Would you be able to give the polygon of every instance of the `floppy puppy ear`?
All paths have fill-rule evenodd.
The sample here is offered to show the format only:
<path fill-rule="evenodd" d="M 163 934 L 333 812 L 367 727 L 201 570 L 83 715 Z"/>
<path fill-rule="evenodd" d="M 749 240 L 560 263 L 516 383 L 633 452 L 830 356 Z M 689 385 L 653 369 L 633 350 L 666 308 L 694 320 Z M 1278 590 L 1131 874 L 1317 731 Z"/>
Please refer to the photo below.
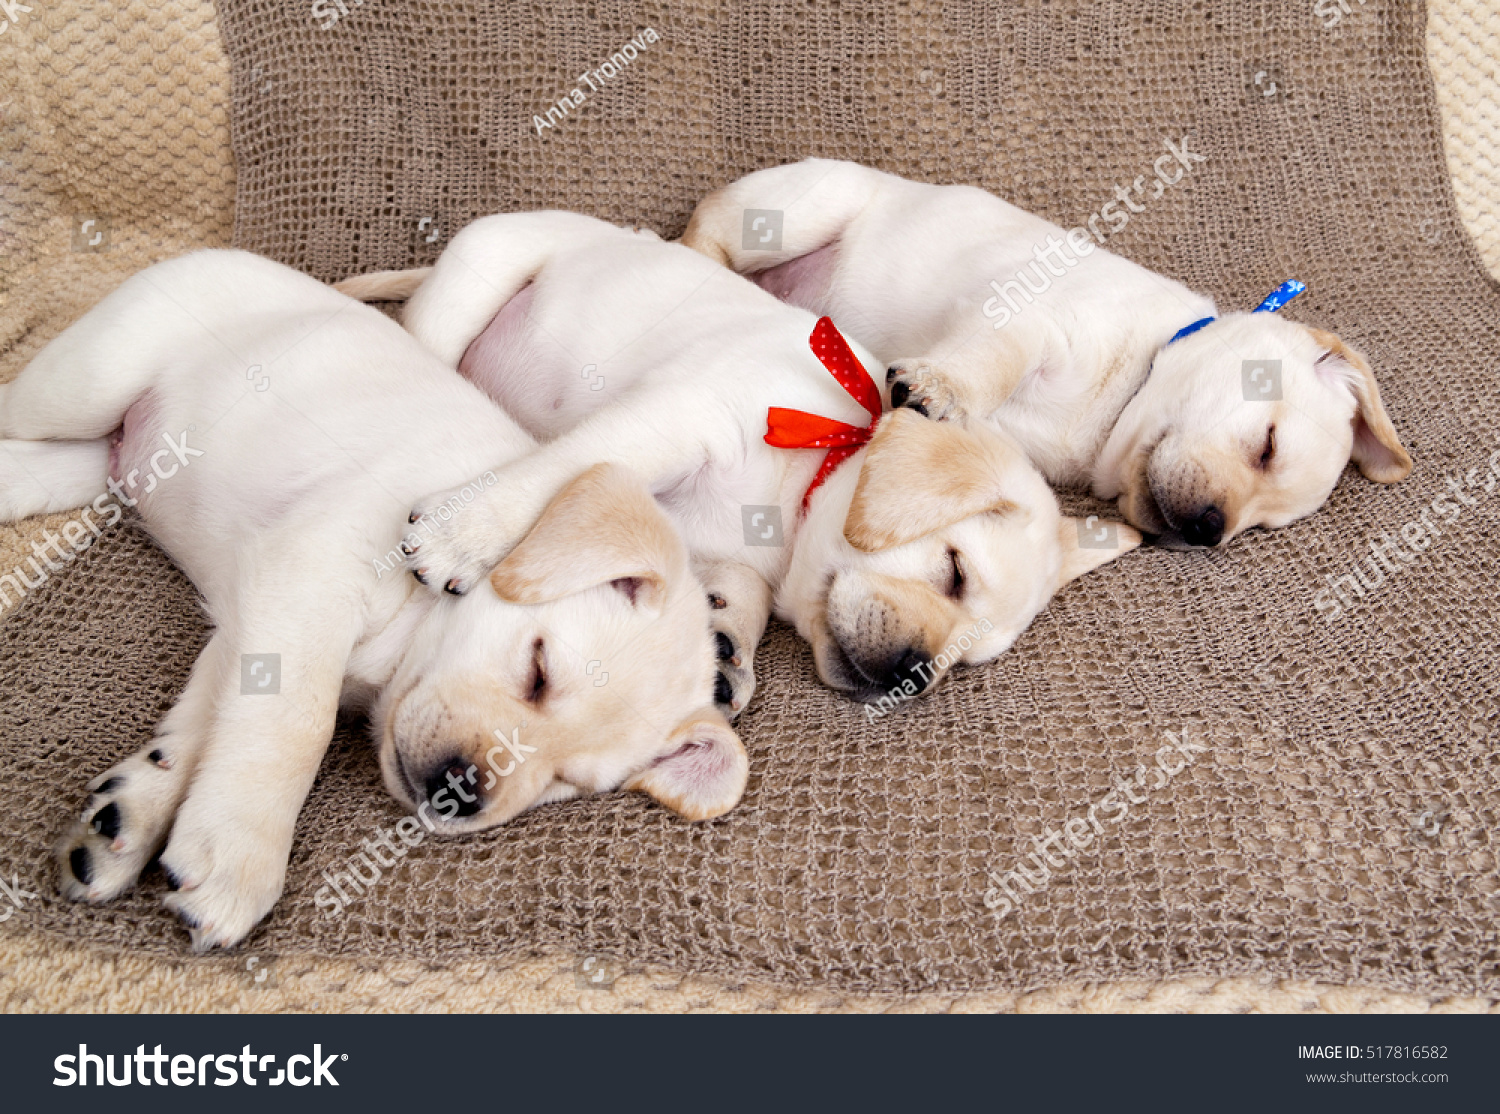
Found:
<path fill-rule="evenodd" d="M 1063 555 L 1057 585 L 1059 589 L 1076 578 L 1140 546 L 1143 539 L 1139 531 L 1124 523 L 1102 520 L 1092 515 L 1085 518 L 1061 517 L 1058 537 Z"/>
<path fill-rule="evenodd" d="M 944 527 L 984 512 L 1009 513 L 1018 508 L 1002 494 L 1005 472 L 1019 461 L 1019 451 L 997 436 L 945 422 L 932 421 L 906 408 L 884 414 L 866 452 L 845 524 L 844 537 L 855 548 L 869 552 L 893 548 L 918 539 Z"/>
<path fill-rule="evenodd" d="M 593 466 L 574 479 L 554 498 L 530 532 L 493 571 L 489 581 L 500 599 L 516 604 L 539 604 L 555 600 L 609 582 L 637 605 L 659 608 L 663 604 L 669 582 L 685 573 L 687 559 L 683 543 L 642 482 L 626 468 L 604 462 Z"/>
<path fill-rule="evenodd" d="M 1351 390 L 1357 403 L 1351 458 L 1367 478 L 1379 483 L 1393 483 L 1405 479 L 1412 469 L 1412 463 L 1383 407 L 1373 372 L 1364 357 L 1331 332 L 1309 327 L 1309 332 L 1325 352 L 1314 364 L 1319 373 L 1335 376 Z"/>
<path fill-rule="evenodd" d="M 625 789 L 647 793 L 663 805 L 689 820 L 696 821 L 716 817 L 731 810 L 740 800 L 748 779 L 748 758 L 741 741 L 717 709 L 708 707 L 690 717 L 671 734 L 665 753 L 625 783 Z"/>

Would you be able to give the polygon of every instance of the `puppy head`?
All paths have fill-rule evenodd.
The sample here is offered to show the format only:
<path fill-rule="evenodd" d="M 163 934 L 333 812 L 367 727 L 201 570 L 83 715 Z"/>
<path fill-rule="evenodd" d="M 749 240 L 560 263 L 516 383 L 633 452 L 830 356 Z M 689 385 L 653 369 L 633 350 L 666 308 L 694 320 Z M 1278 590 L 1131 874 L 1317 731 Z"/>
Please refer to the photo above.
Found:
<path fill-rule="evenodd" d="M 717 816 L 736 805 L 747 780 L 745 749 L 713 705 L 715 657 L 706 595 L 692 575 L 684 545 L 643 485 L 625 469 L 601 464 L 582 474 L 556 497 L 529 534 L 476 590 L 466 597 L 432 600 L 392 681 L 380 696 L 375 717 L 384 780 L 391 793 L 449 832 L 469 831 L 502 823 L 533 805 L 620 787 L 642 790 L 690 820 Z"/>
<path fill-rule="evenodd" d="M 835 472 L 815 496 L 799 533 L 780 601 L 813 646 L 818 672 L 826 684 L 868 703 L 928 692 L 954 663 L 987 661 L 1007 649 L 1063 584 L 1140 543 L 1140 535 L 1126 526 L 1065 519 L 1047 483 L 1008 438 L 987 428 L 970 429 L 929 420 L 904 409 L 885 414 L 868 448 Z"/>
<path fill-rule="evenodd" d="M 1367 478 L 1383 483 L 1399 482 L 1413 466 L 1383 408 L 1374 376 L 1364 359 L 1334 335 L 1265 313 L 1228 315 L 1159 351 L 1149 376 L 1116 424 L 1096 467 L 1095 493 L 1104 498 L 1117 498 L 1122 515 L 1146 533 L 1161 535 L 1167 545 L 1218 545 L 1251 526 L 1279 527 L 1315 511 L 1324 503 L 1351 458 Z"/>

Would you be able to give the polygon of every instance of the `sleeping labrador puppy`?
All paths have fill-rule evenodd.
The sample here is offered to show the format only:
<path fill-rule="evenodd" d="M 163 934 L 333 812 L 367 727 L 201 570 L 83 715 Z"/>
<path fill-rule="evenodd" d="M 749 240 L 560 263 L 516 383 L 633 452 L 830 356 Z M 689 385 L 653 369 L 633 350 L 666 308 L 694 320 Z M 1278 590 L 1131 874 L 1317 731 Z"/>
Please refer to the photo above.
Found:
<path fill-rule="evenodd" d="M 754 173 L 707 197 L 695 211 L 683 241 L 795 305 L 837 317 L 888 366 L 892 402 L 938 419 L 981 418 L 1012 435 L 1053 484 L 1091 487 L 1140 529 L 1170 545 L 1214 546 L 1253 526 L 1280 527 L 1321 507 L 1350 458 L 1368 478 L 1385 484 L 1402 480 L 1411 468 L 1366 361 L 1334 335 L 1263 312 L 1217 315 L 1211 299 L 1098 247 L 1085 229 L 1064 230 L 974 187 L 925 185 L 847 162 L 813 159 Z M 764 220 L 760 235 L 747 235 L 747 209 L 783 212 L 779 243 Z"/>
<path fill-rule="evenodd" d="M 755 683 L 751 658 L 772 606 L 813 645 L 818 674 L 829 685 L 866 703 L 928 692 L 954 661 L 986 662 L 1008 647 L 1064 583 L 1140 542 L 1127 527 L 1114 548 L 1090 547 L 1078 521 L 1062 518 L 1052 491 L 1009 439 L 995 432 L 929 422 L 906 410 L 884 417 L 868 354 L 846 345 L 830 322 L 784 304 L 691 250 L 576 214 L 550 212 L 486 217 L 461 230 L 431 271 L 391 272 L 346 280 L 339 288 L 367 299 L 413 295 L 405 308 L 405 326 L 445 362 L 457 367 L 546 444 L 449 523 L 431 521 L 451 492 L 421 501 L 412 519 L 425 527 L 408 564 L 422 581 L 463 594 L 522 537 L 571 473 L 602 461 L 624 462 L 643 476 L 682 532 L 719 607 L 714 614 L 724 659 L 720 700 L 731 712 L 745 706 Z"/>
<path fill-rule="evenodd" d="M 498 824 L 537 804 L 620 787 L 643 790 L 691 820 L 719 815 L 737 803 L 747 780 L 746 752 L 712 702 L 715 660 L 707 600 L 682 541 L 640 482 L 615 465 L 579 466 L 555 483 L 526 537 L 461 602 L 424 593 L 399 569 L 379 571 L 406 526 L 407 507 L 423 493 L 525 456 L 535 445 L 508 416 L 385 317 L 284 266 L 239 251 L 204 251 L 154 266 L 130 279 L 46 347 L 0 395 L 0 519 L 85 507 L 64 535 L 87 537 L 122 514 L 106 490 L 138 509 L 154 537 L 200 589 L 215 629 L 178 701 L 142 750 L 89 783 L 89 803 L 58 848 L 63 890 L 72 899 L 103 902 L 128 889 L 157 850 L 176 891 L 167 898 L 200 949 L 238 942 L 280 897 L 297 816 L 320 765 L 341 702 L 369 708 L 385 784 L 432 832 L 458 833 Z M 461 518 L 472 489 L 443 511 Z"/>

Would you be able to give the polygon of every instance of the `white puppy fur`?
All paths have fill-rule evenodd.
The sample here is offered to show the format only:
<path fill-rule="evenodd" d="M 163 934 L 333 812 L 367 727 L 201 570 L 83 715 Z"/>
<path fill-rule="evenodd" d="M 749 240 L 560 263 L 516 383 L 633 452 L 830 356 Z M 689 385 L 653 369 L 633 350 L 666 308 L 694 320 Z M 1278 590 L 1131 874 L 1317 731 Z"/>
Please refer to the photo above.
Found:
<path fill-rule="evenodd" d="M 375 560 L 399 543 L 411 502 L 423 493 L 525 455 L 535 444 L 508 416 L 379 313 L 281 265 L 241 252 L 204 251 L 155 266 L 130 279 L 46 347 L 0 395 L 0 505 L 4 517 L 90 505 L 84 515 L 122 512 L 105 497 L 106 485 L 137 503 L 146 526 L 202 593 L 215 630 L 180 698 L 142 751 L 92 781 L 88 806 L 58 846 L 63 890 L 70 898 L 102 902 L 128 889 L 157 850 L 178 889 L 167 898 L 201 948 L 238 942 L 281 895 L 296 820 L 331 736 L 340 703 L 370 708 L 386 786 L 433 831 L 452 834 L 502 822 L 535 804 L 624 785 L 645 791 L 692 819 L 720 814 L 738 801 L 748 774 L 743 746 L 711 703 L 715 661 L 706 600 L 681 541 L 640 482 L 618 467 L 576 468 L 536 516 L 536 528 L 468 601 L 432 597 L 395 566 L 383 576 Z M 279 694 L 242 688 L 243 655 L 280 654 Z M 139 484 L 165 441 L 181 448 L 180 458 Z"/>
<path fill-rule="evenodd" d="M 1168 346 L 1176 331 L 1217 311 L 1208 297 L 1098 247 L 1086 229 L 1065 230 L 973 187 L 921 184 L 847 162 L 814 159 L 755 172 L 703 200 L 682 241 L 754 280 L 792 304 L 836 317 L 888 365 L 893 401 L 939 419 L 983 419 L 1013 436 L 1054 484 L 1091 487 L 1098 497 L 1117 500 L 1126 519 L 1169 544 L 1219 544 L 1251 526 L 1280 526 L 1320 508 L 1351 457 L 1368 478 L 1384 483 L 1403 479 L 1412 465 L 1382 407 L 1373 374 L 1363 359 L 1334 336 L 1267 313 L 1232 313 Z M 783 211 L 781 245 L 769 250 L 741 232 L 747 208 Z M 1245 361 L 1280 360 L 1280 400 L 1264 401 L 1244 383 Z"/>
<path fill-rule="evenodd" d="M 391 272 L 346 280 L 339 288 L 366 299 L 400 295 L 425 278 L 405 309 L 404 323 L 419 340 L 468 376 L 547 444 L 471 508 L 421 544 L 410 564 L 434 584 L 464 592 L 521 537 L 567 475 L 590 462 L 619 461 L 641 474 L 674 519 L 724 607 L 714 613 L 723 653 L 732 660 L 720 695 L 733 711 L 745 703 L 754 684 L 751 657 L 772 605 L 812 643 L 819 674 L 827 684 L 864 701 L 928 691 L 952 661 L 987 661 L 1009 647 L 1062 584 L 1138 543 L 1139 535 L 1123 527 L 1115 549 L 1080 547 L 1080 524 L 1061 516 L 1051 490 L 1007 437 L 924 421 L 907 412 L 885 415 L 872 441 L 831 474 L 800 519 L 799 506 L 825 455 L 822 449 L 786 450 L 765 444 L 768 407 L 786 407 L 866 426 L 870 419 L 809 350 L 816 317 L 782 303 L 688 249 L 574 214 L 552 212 L 485 217 L 458 233 L 431 273 Z M 782 545 L 757 545 L 746 531 L 755 507 L 774 507 L 783 528 Z M 424 521 L 448 493 L 418 504 Z M 868 371 L 883 369 L 855 344 L 855 354 Z"/>

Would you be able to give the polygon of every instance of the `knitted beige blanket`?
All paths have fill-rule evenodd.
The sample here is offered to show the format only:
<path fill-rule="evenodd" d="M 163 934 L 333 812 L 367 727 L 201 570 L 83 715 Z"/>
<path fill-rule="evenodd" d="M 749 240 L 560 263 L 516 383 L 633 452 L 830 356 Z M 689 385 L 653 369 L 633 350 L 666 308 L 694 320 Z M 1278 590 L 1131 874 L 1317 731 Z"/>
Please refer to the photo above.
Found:
<path fill-rule="evenodd" d="M 159 882 L 103 911 L 67 907 L 53 892 L 45 852 L 85 778 L 142 741 L 180 683 L 203 634 L 188 588 L 140 534 L 125 528 L 29 596 L 0 631 L 0 870 L 39 893 L 0 926 L 0 987 L 10 1008 L 883 1008 L 1418 1008 L 1436 1001 L 1472 1008 L 1495 996 L 1492 716 L 1494 509 L 1477 504 L 1429 555 L 1332 625 L 1311 610 L 1314 593 L 1494 448 L 1495 293 L 1453 210 L 1418 9 L 1356 8 L 1332 29 L 1296 4 L 1271 17 L 1244 3 L 1141 19 L 1097 4 L 1035 12 L 989 4 L 863 11 L 766 5 L 551 9 L 546 22 L 459 5 L 356 6 L 328 29 L 238 0 L 220 12 L 233 61 L 241 198 L 233 207 L 226 70 L 212 11 L 198 4 L 39 7 L 1 35 L 4 129 L 0 380 L 125 273 L 195 245 L 224 242 L 233 211 L 239 242 L 326 276 L 429 257 L 464 219 L 496 209 L 560 205 L 678 232 L 698 195 L 749 168 L 814 152 L 857 159 L 913 176 L 977 182 L 1060 221 L 1088 214 L 1190 131 L 1207 157 L 1191 183 L 1153 203 L 1112 246 L 1238 305 L 1294 272 L 1313 287 L 1296 315 L 1335 328 L 1371 354 L 1419 469 L 1402 487 L 1380 492 L 1350 477 L 1317 519 L 1214 555 L 1137 554 L 1067 591 L 1008 656 L 876 725 L 816 686 L 805 651 L 780 630 L 763 649 L 762 695 L 742 722 L 756 772 L 744 806 L 721 823 L 689 829 L 624 796 L 551 808 L 477 839 L 433 847 L 337 922 L 316 911 L 310 892 L 359 840 L 393 818 L 355 724 L 347 726 L 303 817 L 287 897 L 239 956 L 184 961 L 182 936 L 158 908 Z M 1456 4 L 1436 9 L 1426 37 L 1443 74 L 1457 195 L 1476 233 L 1492 242 L 1493 54 Z M 1076 857 L 1003 919 L 983 905 L 991 880 L 1173 736 L 1205 748 L 1096 849 Z M 599 74 L 579 111 L 535 125 L 584 72 Z M 0 574 L 17 564 L 46 523 L 5 531 Z M 612 76 L 600 64 L 648 25 L 659 35 Z"/>

